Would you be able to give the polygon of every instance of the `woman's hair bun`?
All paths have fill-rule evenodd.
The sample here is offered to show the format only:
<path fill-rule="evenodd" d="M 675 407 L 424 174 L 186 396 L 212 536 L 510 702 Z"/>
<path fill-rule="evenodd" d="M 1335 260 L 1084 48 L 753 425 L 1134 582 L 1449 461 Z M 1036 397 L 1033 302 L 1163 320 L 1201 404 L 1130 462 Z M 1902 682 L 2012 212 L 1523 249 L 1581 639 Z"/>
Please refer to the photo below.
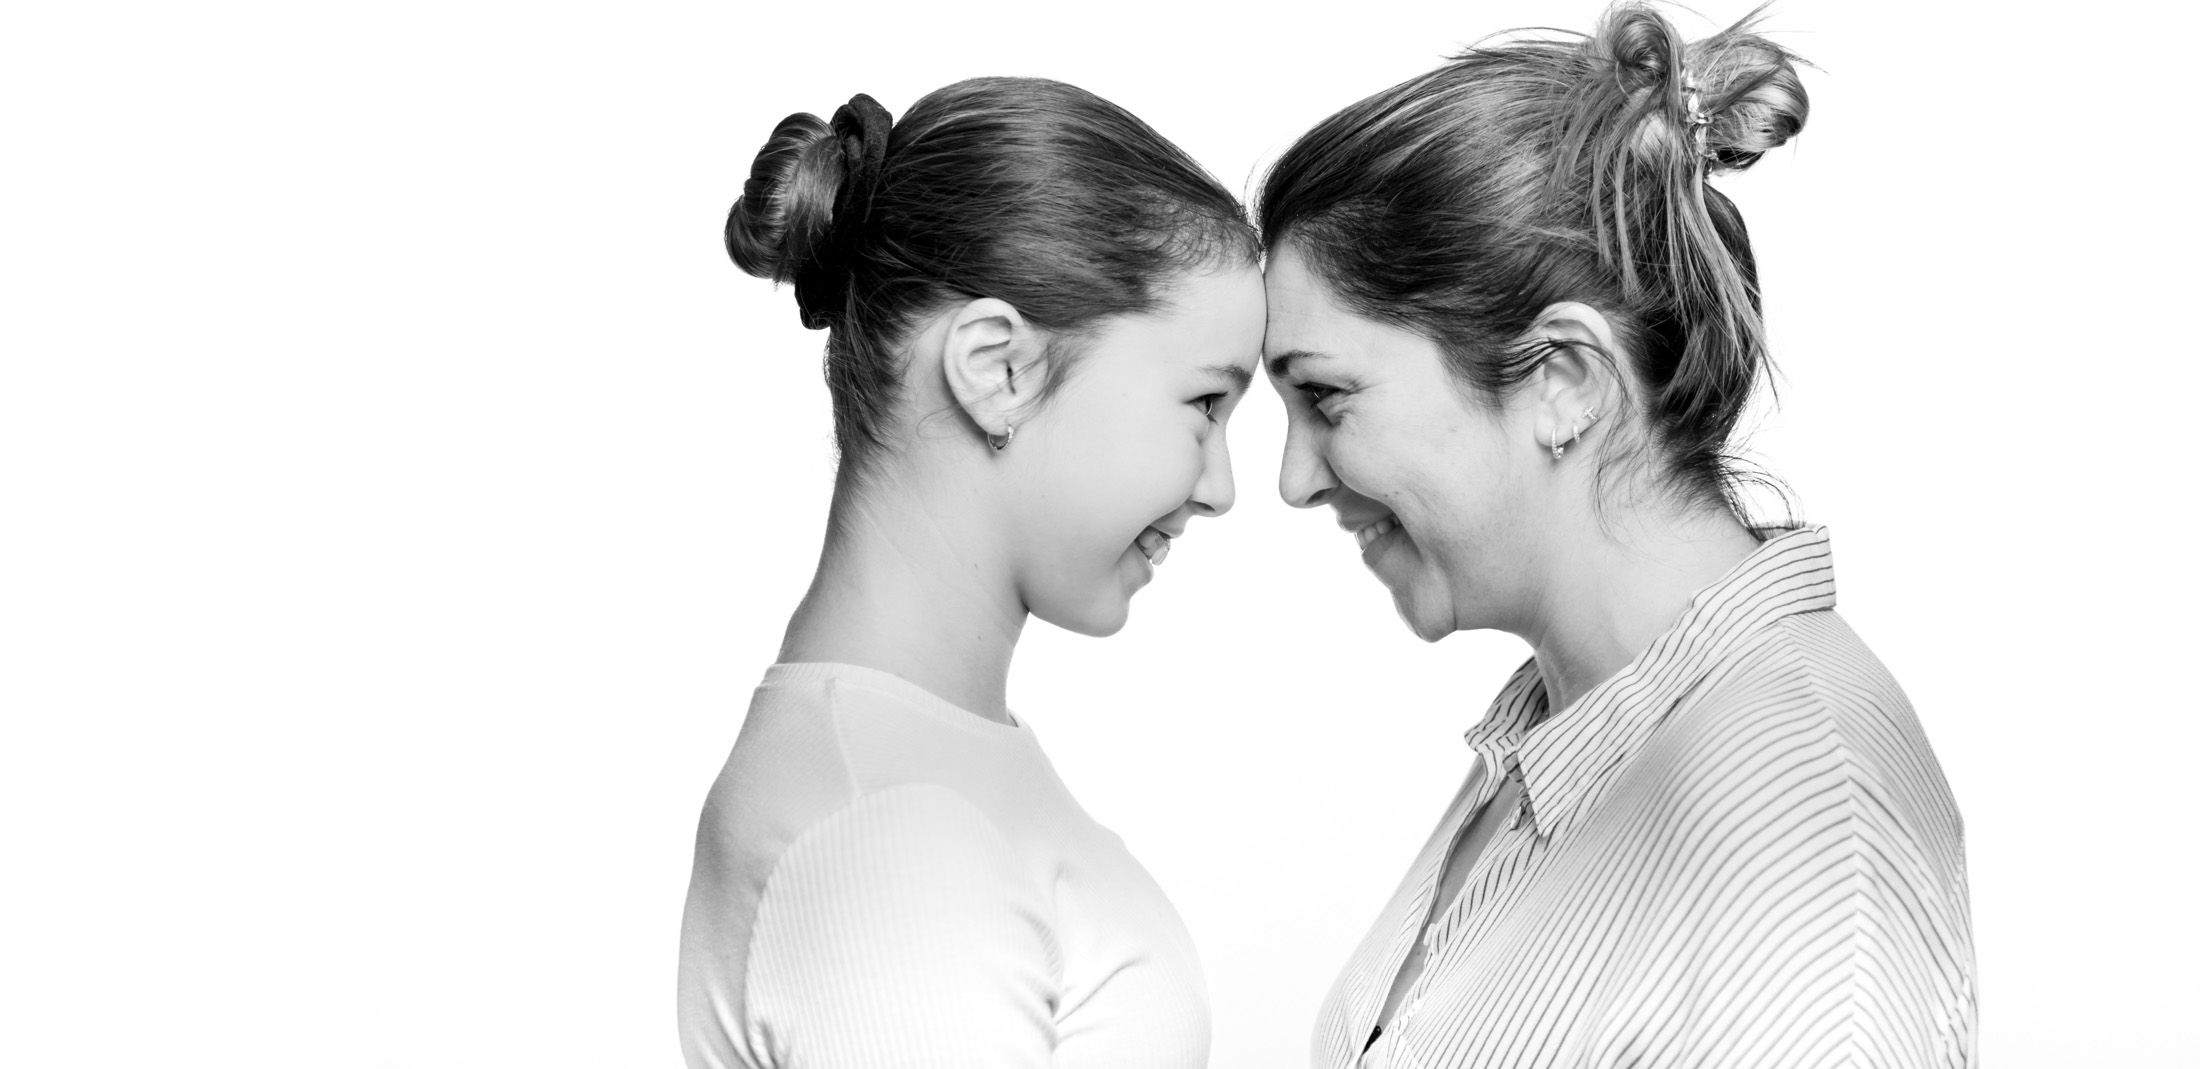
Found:
<path fill-rule="evenodd" d="M 1610 9 L 1595 39 L 1612 63 L 1623 90 L 1630 96 L 1649 89 L 1665 103 L 1681 137 L 1712 171 L 1741 171 L 1800 132 L 1807 118 L 1809 101 L 1796 68 L 1802 61 L 1792 53 L 1754 32 L 1763 8 L 1711 37 L 1688 43 L 1661 13 L 1645 3 L 1622 3 Z"/>
<path fill-rule="evenodd" d="M 1751 20 L 1688 47 L 1689 63 L 1699 86 L 1709 124 L 1706 135 L 1707 150 L 1718 170 L 1743 170 L 1756 162 L 1764 154 L 1784 144 L 1803 130 L 1809 111 L 1808 97 L 1796 68 L 1800 60 L 1789 51 L 1750 31 Z"/>
<path fill-rule="evenodd" d="M 742 193 L 729 214 L 724 237 L 730 258 L 746 273 L 780 282 L 794 282 L 804 324 L 814 329 L 828 326 L 844 302 L 848 247 L 854 237 L 845 217 L 861 218 L 883 167 L 893 117 L 871 97 L 859 93 L 837 111 L 829 124 L 813 114 L 799 113 L 782 120 L 758 154 Z"/>

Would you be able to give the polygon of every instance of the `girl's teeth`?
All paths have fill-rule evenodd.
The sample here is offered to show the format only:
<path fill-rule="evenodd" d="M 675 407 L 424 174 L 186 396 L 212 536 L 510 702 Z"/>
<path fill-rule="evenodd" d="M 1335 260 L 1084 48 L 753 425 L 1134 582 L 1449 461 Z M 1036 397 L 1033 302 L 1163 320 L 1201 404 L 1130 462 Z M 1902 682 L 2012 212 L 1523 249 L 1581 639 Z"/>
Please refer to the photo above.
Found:
<path fill-rule="evenodd" d="M 1153 528 L 1147 528 L 1134 543 L 1151 564 L 1159 566 L 1166 559 L 1171 543 L 1169 536 Z"/>

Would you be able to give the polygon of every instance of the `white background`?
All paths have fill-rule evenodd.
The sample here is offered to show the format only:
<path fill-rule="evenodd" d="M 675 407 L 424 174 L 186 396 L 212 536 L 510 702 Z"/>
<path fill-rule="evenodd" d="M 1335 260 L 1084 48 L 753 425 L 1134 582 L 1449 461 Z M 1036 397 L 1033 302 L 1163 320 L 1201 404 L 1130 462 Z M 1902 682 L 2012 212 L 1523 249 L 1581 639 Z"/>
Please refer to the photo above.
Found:
<path fill-rule="evenodd" d="M 672 1066 L 675 943 L 697 809 L 815 559 L 831 472 L 819 336 L 798 329 L 792 294 L 735 272 L 718 246 L 723 216 L 772 124 L 868 91 L 898 115 L 925 91 L 971 74 L 1045 74 L 1083 85 L 1141 114 L 1237 189 L 1310 123 L 1490 30 L 1590 24 L 1592 1 L 1328 4 L 1302 14 L 1179 1 L 1051 10 L 1042 4 L 56 4 L 14 9 L 0 33 L 0 712 L 0 1061 L 11 1065 Z M 1843 610 L 1913 696 L 1967 819 L 1985 1051 L 1993 1066 L 2162 1065 L 2191 1058 L 2193 727 L 2188 431 L 2193 425 L 2190 16 L 2108 4 L 2022 9 L 1791 0 L 1771 16 L 1781 39 L 1820 65 L 1801 142 L 1724 185 L 1752 224 L 1784 388 L 1755 442 L 1837 545 Z M 1281 411 L 1262 385 L 1234 423 L 1239 506 L 1191 529 L 1121 635 L 1099 642 L 1032 625 L 1010 691 L 1089 810 L 1121 834 L 1173 896 L 1201 945 L 1214 998 L 1216 1069 L 1304 1065 L 1313 1010 L 1466 768 L 1460 737 L 1525 650 L 1501 634 L 1416 642 L 1325 513 L 1293 513 L 1273 496 Z"/>

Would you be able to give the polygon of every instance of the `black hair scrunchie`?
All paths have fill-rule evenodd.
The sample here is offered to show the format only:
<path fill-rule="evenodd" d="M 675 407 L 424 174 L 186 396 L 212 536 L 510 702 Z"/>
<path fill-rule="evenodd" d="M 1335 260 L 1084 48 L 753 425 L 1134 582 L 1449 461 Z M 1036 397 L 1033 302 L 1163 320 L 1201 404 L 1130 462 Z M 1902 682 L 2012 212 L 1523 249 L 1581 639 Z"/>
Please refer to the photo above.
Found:
<path fill-rule="evenodd" d="M 827 247 L 805 264 L 795 278 L 795 293 L 802 324 L 809 329 L 823 329 L 845 311 L 851 255 L 866 221 L 883 167 L 893 116 L 871 96 L 859 93 L 835 112 L 830 127 L 842 150 L 843 178 L 835 199 Z"/>

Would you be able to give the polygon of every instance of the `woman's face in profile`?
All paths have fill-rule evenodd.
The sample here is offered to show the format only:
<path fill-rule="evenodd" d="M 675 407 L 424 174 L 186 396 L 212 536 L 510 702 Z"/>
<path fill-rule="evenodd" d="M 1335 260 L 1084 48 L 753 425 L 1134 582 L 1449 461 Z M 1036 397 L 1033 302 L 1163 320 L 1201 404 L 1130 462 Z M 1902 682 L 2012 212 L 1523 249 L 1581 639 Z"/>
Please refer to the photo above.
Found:
<path fill-rule="evenodd" d="M 1353 533 L 1363 562 L 1390 591 L 1402 618 L 1417 635 L 1432 642 L 1455 630 L 1506 626 L 1526 592 L 1517 580 L 1533 523 L 1522 444 L 1531 442 L 1524 420 L 1479 403 L 1445 366 L 1437 344 L 1418 334 L 1346 310 L 1287 239 L 1271 255 L 1266 273 L 1267 331 L 1263 348 L 1272 381 L 1284 401 L 1289 422 L 1278 491 L 1293 507 L 1331 506 L 1340 526 Z"/>

